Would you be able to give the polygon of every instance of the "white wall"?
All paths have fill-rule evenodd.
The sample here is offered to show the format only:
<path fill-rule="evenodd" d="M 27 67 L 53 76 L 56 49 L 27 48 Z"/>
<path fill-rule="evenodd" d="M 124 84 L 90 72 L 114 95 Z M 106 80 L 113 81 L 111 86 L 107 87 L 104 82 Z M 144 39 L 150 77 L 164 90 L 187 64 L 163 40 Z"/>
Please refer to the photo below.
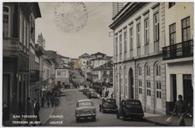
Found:
<path fill-rule="evenodd" d="M 177 82 L 176 80 L 177 88 L 177 95 L 181 94 L 182 96 L 183 94 L 183 74 L 193 74 L 193 66 L 192 61 L 190 62 L 182 63 L 178 63 L 166 65 L 166 86 L 167 84 L 166 89 L 166 99 L 167 101 L 171 101 L 172 99 L 171 85 L 170 82 L 171 84 L 170 78 L 170 74 L 176 74 L 176 78 Z"/>
<path fill-rule="evenodd" d="M 194 16 L 193 12 L 194 12 L 193 8 L 194 4 L 190 2 L 185 2 L 187 3 L 181 2 L 176 2 L 176 4 L 170 8 L 168 8 L 168 3 L 165 3 L 165 12 L 166 20 L 165 18 L 166 38 L 166 46 L 167 46 L 171 45 L 169 43 L 169 25 L 174 24 L 172 23 L 176 23 L 176 43 L 180 43 L 182 41 L 181 20 L 189 16 L 190 16 L 190 20 L 191 34 L 191 38 L 193 38 L 194 30 L 193 31 L 194 21 Z"/>

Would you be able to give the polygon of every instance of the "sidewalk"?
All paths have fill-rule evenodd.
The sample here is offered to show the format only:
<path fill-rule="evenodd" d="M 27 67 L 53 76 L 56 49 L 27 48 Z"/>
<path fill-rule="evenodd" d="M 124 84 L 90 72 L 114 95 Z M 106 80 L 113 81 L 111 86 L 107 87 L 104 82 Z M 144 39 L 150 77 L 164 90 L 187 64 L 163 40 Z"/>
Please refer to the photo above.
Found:
<path fill-rule="evenodd" d="M 158 114 L 144 113 L 145 115 L 144 119 L 145 119 L 150 122 L 157 124 L 155 125 L 166 126 L 172 126 L 166 122 L 167 118 L 171 116 L 167 115 L 162 115 Z M 192 126 L 193 124 L 193 118 L 186 118 L 184 119 L 185 121 L 186 126 Z"/>
<path fill-rule="evenodd" d="M 55 107 L 52 108 L 52 107 L 47 108 L 49 107 L 43 107 L 45 108 L 41 108 L 39 113 L 40 117 L 41 124 L 45 124 L 48 120 L 50 116 L 53 112 Z"/>

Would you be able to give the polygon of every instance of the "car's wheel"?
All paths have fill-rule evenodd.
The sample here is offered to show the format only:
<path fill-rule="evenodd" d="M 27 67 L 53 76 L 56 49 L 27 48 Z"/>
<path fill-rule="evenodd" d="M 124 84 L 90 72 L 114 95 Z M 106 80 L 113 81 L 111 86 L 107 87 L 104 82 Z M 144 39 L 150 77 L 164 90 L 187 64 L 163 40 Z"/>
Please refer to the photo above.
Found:
<path fill-rule="evenodd" d="M 102 111 L 102 113 L 105 113 L 106 112 L 103 108 Z"/>
<path fill-rule="evenodd" d="M 76 117 L 76 122 L 79 122 L 80 120 L 80 118 L 78 117 Z"/>
<path fill-rule="evenodd" d="M 127 117 L 124 115 L 123 116 L 123 120 L 125 121 Z"/>
<path fill-rule="evenodd" d="M 94 121 L 96 121 L 96 116 L 93 116 L 92 119 Z"/>
<path fill-rule="evenodd" d="M 117 112 L 116 116 L 118 120 L 120 117 L 120 116 Z"/>

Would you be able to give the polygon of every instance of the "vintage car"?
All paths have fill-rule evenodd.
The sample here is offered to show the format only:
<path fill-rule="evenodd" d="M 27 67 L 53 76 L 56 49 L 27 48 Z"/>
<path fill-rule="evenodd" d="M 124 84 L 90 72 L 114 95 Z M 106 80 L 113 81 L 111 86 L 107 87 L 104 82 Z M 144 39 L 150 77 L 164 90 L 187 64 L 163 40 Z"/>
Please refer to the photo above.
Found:
<path fill-rule="evenodd" d="M 107 98 L 103 98 L 101 104 L 100 103 L 99 108 L 100 112 L 104 112 L 102 113 L 109 112 L 115 112 L 115 114 L 118 110 L 116 103 L 116 100 L 115 99 Z"/>
<path fill-rule="evenodd" d="M 75 117 L 77 122 L 81 120 L 79 119 L 83 119 L 81 118 L 85 119 L 90 118 L 95 121 L 96 119 L 96 109 L 93 102 L 89 99 L 85 99 L 81 100 L 78 100 L 76 104 Z"/>
<path fill-rule="evenodd" d="M 89 95 L 88 93 L 88 98 L 98 98 L 99 96 L 93 89 L 92 91 L 90 91 Z"/>
<path fill-rule="evenodd" d="M 83 93 L 85 96 L 88 92 L 89 94 L 89 89 L 88 88 L 84 88 L 82 92 L 83 92 Z"/>
<path fill-rule="evenodd" d="M 142 120 L 144 116 L 144 114 L 141 103 L 139 100 L 128 99 L 126 100 L 122 100 L 120 106 L 120 107 L 117 114 L 117 118 L 120 119 L 118 118 L 123 117 L 124 121 L 125 119 L 130 117 L 132 119 L 138 119 Z"/>

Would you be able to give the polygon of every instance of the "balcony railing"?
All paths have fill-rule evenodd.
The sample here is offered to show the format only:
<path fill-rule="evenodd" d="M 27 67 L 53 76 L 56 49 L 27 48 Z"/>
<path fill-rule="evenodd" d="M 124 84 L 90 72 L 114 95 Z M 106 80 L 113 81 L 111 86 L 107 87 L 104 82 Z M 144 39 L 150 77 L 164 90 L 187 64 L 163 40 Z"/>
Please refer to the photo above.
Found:
<path fill-rule="evenodd" d="M 181 58 L 193 56 L 193 40 L 189 40 L 187 41 L 186 41 L 172 45 L 168 46 L 163 48 L 163 60 L 167 60 L 172 59 Z"/>

